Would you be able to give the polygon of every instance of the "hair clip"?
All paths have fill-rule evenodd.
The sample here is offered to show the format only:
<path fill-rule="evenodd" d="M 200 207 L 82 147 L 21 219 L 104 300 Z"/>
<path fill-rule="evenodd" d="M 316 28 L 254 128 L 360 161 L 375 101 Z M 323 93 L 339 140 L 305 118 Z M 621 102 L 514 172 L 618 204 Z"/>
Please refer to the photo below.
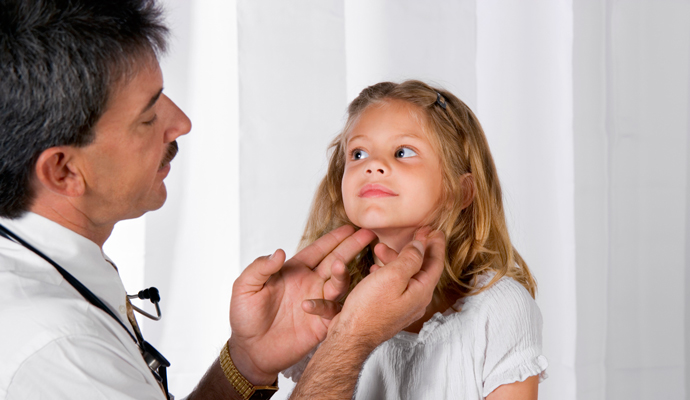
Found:
<path fill-rule="evenodd" d="M 437 104 L 443 108 L 445 110 L 447 106 L 445 98 L 438 92 L 437 91 L 437 95 L 436 104 Z"/>

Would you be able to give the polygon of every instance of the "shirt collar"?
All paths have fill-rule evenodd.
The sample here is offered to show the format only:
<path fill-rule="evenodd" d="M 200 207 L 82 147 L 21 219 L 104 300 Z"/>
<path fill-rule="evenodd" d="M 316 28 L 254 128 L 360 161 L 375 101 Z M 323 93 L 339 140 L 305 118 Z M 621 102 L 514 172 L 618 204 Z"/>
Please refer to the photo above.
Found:
<path fill-rule="evenodd" d="M 126 292 L 118 273 L 97 244 L 71 230 L 35 213 L 27 212 L 20 218 L 11 220 L 0 217 L 0 222 L 8 229 L 46 255 L 71 274 L 92 292 L 114 312 L 126 326 L 129 325 L 126 315 Z M 52 270 L 53 267 L 46 263 Z"/>

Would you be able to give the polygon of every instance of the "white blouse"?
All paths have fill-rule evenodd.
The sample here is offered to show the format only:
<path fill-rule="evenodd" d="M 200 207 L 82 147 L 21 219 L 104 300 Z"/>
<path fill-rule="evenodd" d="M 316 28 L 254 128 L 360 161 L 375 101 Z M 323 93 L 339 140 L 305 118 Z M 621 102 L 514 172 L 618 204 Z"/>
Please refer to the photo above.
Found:
<path fill-rule="evenodd" d="M 425 323 L 419 334 L 401 332 L 375 349 L 364 365 L 358 381 L 355 396 L 357 400 L 376 399 L 483 399 L 500 385 L 523 381 L 530 376 L 539 375 L 541 381 L 546 378 L 547 359 L 542 355 L 542 318 L 538 306 L 524 287 L 511 278 L 503 277 L 487 290 L 459 301 L 455 306 L 460 312 L 449 310 L 442 314 L 438 313 Z M 298 380 L 310 359 L 305 360 L 283 372 L 285 376 Z M 484 285 L 492 278 L 492 274 L 481 276 L 479 284 Z"/>

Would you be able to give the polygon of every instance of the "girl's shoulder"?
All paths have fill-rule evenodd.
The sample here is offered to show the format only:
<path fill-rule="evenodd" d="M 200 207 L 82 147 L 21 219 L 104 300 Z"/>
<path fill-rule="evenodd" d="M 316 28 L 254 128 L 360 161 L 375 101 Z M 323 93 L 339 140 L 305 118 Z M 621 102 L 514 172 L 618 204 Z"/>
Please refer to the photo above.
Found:
<path fill-rule="evenodd" d="M 484 382 L 484 397 L 502 384 L 525 380 L 528 376 L 539 375 L 539 381 L 545 379 L 548 362 L 542 353 L 542 331 L 543 325 L 542 316 L 536 301 L 522 285 L 510 277 L 503 277 L 489 287 L 476 295 L 467 297 L 462 311 L 473 314 L 473 319 L 477 327 L 474 337 L 476 354 L 483 359 L 484 371 L 486 378 Z M 494 274 L 481 277 L 479 283 L 485 285 L 490 282 Z"/>
<path fill-rule="evenodd" d="M 493 270 L 477 276 L 475 285 L 477 289 L 481 289 L 488 285 L 489 287 L 474 295 L 467 296 L 460 301 L 465 305 L 488 305 L 492 303 L 499 302 L 506 300 L 527 301 L 531 300 L 533 302 L 534 300 L 530 294 L 524 286 L 509 276 L 504 276 L 492 283 L 496 274 Z"/>
<path fill-rule="evenodd" d="M 482 319 L 507 322 L 514 321 L 533 321 L 536 325 L 541 325 L 541 314 L 538 305 L 527 290 L 519 283 L 510 277 L 504 276 L 476 295 L 469 296 L 459 301 L 454 308 L 462 310 L 463 312 L 475 314 Z M 494 271 L 480 275 L 477 279 L 477 287 L 483 287 L 490 284 L 495 275 Z"/>
<path fill-rule="evenodd" d="M 542 318 L 538 305 L 527 290 L 519 283 L 512 278 L 504 276 L 484 290 L 474 295 L 461 299 L 443 313 L 437 313 L 428 321 L 424 325 L 418 336 L 404 332 L 397 335 L 399 337 L 409 337 L 417 341 L 432 341 L 466 340 L 480 336 L 490 336 L 499 337 L 509 334 L 520 335 L 541 332 Z M 496 273 L 492 272 L 479 275 L 476 286 L 483 287 L 490 283 Z"/>

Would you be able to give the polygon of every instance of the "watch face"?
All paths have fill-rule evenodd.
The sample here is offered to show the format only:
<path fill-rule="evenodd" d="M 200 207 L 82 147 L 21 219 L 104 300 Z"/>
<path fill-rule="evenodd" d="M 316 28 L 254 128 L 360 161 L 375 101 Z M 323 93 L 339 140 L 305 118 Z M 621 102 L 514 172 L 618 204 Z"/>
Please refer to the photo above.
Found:
<path fill-rule="evenodd" d="M 259 389 L 255 390 L 255 391 L 249 399 L 252 400 L 265 400 L 269 399 L 276 393 L 277 389 L 277 387 L 274 391 L 274 389 Z"/>

